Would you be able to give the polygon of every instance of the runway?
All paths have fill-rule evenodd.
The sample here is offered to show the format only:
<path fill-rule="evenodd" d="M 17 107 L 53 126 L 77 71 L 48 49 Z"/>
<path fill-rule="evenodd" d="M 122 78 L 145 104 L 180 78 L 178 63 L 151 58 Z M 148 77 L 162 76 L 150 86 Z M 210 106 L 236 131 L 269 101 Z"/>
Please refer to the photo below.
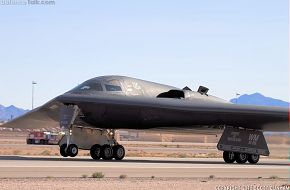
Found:
<path fill-rule="evenodd" d="M 284 159 L 273 159 L 261 158 L 260 163 L 255 165 L 249 164 L 225 164 L 222 159 L 218 158 L 148 158 L 130 157 L 120 161 L 95 161 L 88 157 L 64 158 L 59 157 L 18 156 L 0 156 L 0 178 L 11 177 L 80 177 L 85 174 L 89 176 L 95 172 L 103 172 L 106 177 L 117 177 L 123 174 L 132 177 L 149 177 L 153 176 L 158 177 L 208 177 L 211 175 L 222 178 L 259 178 L 257 177 L 268 178 L 271 176 L 277 176 L 281 178 L 289 178 L 289 161 Z"/>

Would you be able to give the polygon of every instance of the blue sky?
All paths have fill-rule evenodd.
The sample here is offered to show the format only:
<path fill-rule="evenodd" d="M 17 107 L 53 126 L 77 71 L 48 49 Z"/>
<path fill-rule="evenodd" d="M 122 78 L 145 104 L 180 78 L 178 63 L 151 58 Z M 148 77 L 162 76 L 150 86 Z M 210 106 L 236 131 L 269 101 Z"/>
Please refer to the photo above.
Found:
<path fill-rule="evenodd" d="M 275 1 L 271 0 L 240 0 L 232 1 L 228 0 L 178 1 L 161 0 L 131 1 L 75 1 L 55 0 L 55 5 L 0 5 L 0 85 L 1 89 L 0 104 L 7 106 L 13 104 L 17 106 L 31 109 L 31 80 L 37 81 L 35 96 L 35 105 L 39 106 L 56 96 L 72 88 L 83 81 L 96 76 L 113 74 L 124 75 L 167 84 L 179 87 L 183 87 L 187 85 L 193 89 L 197 89 L 200 84 L 210 88 L 210 93 L 228 100 L 234 97 L 237 91 L 241 94 L 259 92 L 265 95 L 289 101 L 288 28 L 288 0 Z"/>

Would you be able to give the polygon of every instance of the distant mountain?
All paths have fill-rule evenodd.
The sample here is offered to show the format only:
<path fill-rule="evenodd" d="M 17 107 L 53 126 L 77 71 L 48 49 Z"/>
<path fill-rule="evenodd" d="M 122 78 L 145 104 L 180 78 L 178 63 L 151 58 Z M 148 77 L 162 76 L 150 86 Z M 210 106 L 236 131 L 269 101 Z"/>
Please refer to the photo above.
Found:
<path fill-rule="evenodd" d="M 21 108 L 18 108 L 12 105 L 7 107 L 6 107 L 2 105 L 0 105 L 0 121 L 6 121 L 12 119 L 10 118 L 15 118 L 20 116 L 24 114 L 30 110 L 25 110 Z"/>
<path fill-rule="evenodd" d="M 256 105 L 267 106 L 272 106 L 285 107 L 289 107 L 289 103 L 288 102 L 277 99 L 276 99 L 270 97 L 266 97 L 263 95 L 259 93 L 256 93 L 252 94 L 249 95 L 247 94 L 242 95 L 237 98 L 231 99 L 230 102 L 240 104 Z"/>

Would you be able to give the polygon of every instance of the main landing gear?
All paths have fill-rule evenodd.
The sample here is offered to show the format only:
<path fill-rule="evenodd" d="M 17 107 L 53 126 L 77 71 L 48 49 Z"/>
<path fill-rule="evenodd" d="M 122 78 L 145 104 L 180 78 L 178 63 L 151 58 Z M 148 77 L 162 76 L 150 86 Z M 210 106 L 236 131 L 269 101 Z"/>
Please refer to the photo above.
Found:
<path fill-rule="evenodd" d="M 111 130 L 104 130 L 92 128 L 72 127 L 69 133 L 68 133 L 61 139 L 60 143 L 60 154 L 64 157 L 73 157 L 77 156 L 79 149 L 85 150 L 89 150 L 90 156 L 95 160 L 101 160 L 99 159 L 107 160 L 111 160 L 113 159 L 118 160 L 122 160 L 125 156 L 125 148 L 121 145 L 115 140 L 115 131 Z"/>
<path fill-rule="evenodd" d="M 121 145 L 117 145 L 111 146 L 107 144 L 106 144 L 102 146 L 98 144 L 96 144 L 91 147 L 90 152 L 91 157 L 95 160 L 98 160 L 102 158 L 104 160 L 112 160 L 113 158 L 116 160 L 121 160 L 124 158 L 125 154 L 125 150 L 123 146 Z"/>
<path fill-rule="evenodd" d="M 76 121 L 81 110 L 75 105 L 65 105 L 61 107 L 60 115 L 60 126 L 63 130 L 65 134 L 63 138 L 59 141 L 60 148 L 60 152 L 61 156 L 66 157 L 73 157 L 77 156 L 79 149 L 85 150 L 89 150 L 91 157 L 95 160 L 101 160 L 99 159 L 107 160 L 111 160 L 113 159 L 118 160 L 122 160 L 125 156 L 125 151 L 124 147 L 117 142 L 115 138 L 115 130 L 111 129 L 105 130 L 106 129 L 101 129 L 86 127 L 79 127 L 75 125 L 75 119 Z"/>
<path fill-rule="evenodd" d="M 113 159 L 118 160 L 122 160 L 125 156 L 125 149 L 122 145 L 118 144 L 114 137 L 115 136 L 110 136 L 111 132 L 107 133 L 101 130 L 95 129 L 85 128 L 81 128 L 73 127 L 71 132 L 70 143 L 72 144 L 67 145 L 67 136 L 64 136 L 60 143 L 60 154 L 64 157 L 75 157 L 78 153 L 78 149 L 89 150 L 90 156 L 95 160 L 101 160 L 99 159 L 107 160 L 111 160 Z"/>
<path fill-rule="evenodd" d="M 223 158 L 226 163 L 232 163 L 236 162 L 240 164 L 243 164 L 247 162 L 247 161 L 252 164 L 254 164 L 258 163 L 260 156 L 261 155 L 251 154 L 241 153 L 237 152 L 225 151 L 223 153 Z"/>
<path fill-rule="evenodd" d="M 256 164 L 259 160 L 261 155 L 265 156 L 269 156 L 270 153 L 265 139 L 263 133 L 263 131 L 259 130 L 252 130 L 241 128 L 230 127 L 226 127 L 219 141 L 217 146 L 218 150 L 223 151 L 223 158 L 226 163 L 233 163 L 235 162 L 241 164 L 248 162 L 252 164 Z"/>

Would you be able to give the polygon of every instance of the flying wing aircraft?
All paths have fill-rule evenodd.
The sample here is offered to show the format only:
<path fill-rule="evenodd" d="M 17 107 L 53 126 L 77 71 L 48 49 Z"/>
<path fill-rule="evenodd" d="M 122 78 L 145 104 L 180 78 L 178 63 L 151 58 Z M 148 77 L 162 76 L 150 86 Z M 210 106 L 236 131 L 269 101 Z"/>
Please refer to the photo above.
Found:
<path fill-rule="evenodd" d="M 262 131 L 289 131 L 289 110 L 285 108 L 259 106 L 241 105 L 233 104 L 208 94 L 208 88 L 201 86 L 196 92 L 187 87 L 180 89 L 175 87 L 123 76 L 102 76 L 88 80 L 69 91 L 55 98 L 42 106 L 31 111 L 26 114 L 3 125 L 4 127 L 34 129 L 56 127 L 61 127 L 65 133 L 64 138 L 59 142 L 61 155 L 65 157 L 69 156 L 73 157 L 78 154 L 78 149 L 89 150 L 92 158 L 96 160 L 101 159 L 108 160 L 112 159 L 121 160 L 125 155 L 125 148 L 115 140 L 115 130 L 121 129 L 166 131 L 176 133 L 194 133 L 215 134 L 223 132 L 217 148 L 223 152 L 224 161 L 228 163 L 243 163 L 247 162 L 258 163 L 260 155 L 270 155 L 267 145 Z"/>

